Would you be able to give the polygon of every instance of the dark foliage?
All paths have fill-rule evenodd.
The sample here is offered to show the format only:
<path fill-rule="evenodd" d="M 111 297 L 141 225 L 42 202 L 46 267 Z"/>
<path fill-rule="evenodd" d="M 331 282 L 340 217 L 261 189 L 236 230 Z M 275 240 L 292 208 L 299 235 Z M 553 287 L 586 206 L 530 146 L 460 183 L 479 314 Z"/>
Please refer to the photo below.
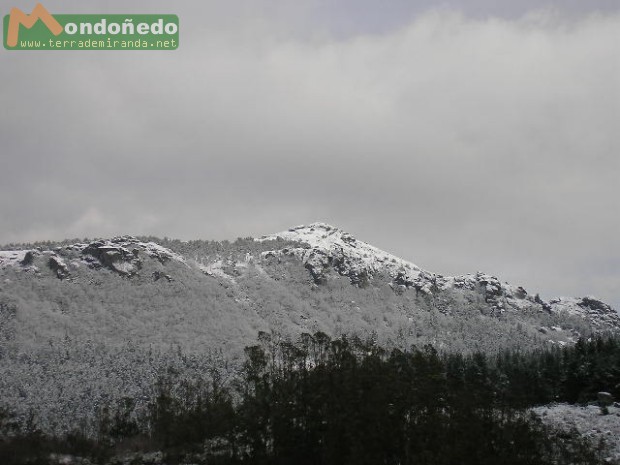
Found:
<path fill-rule="evenodd" d="M 601 390 L 620 396 L 620 340 L 612 338 L 578 342 L 575 346 L 528 353 L 504 352 L 492 357 L 482 354 L 439 354 L 430 346 L 405 352 L 395 350 L 389 353 L 371 343 L 343 338 L 332 340 L 324 333 L 305 334 L 296 345 L 261 334 L 258 345 L 247 348 L 243 372 L 235 386 L 226 386 L 215 373 L 208 381 L 178 382 L 172 378 L 160 381 L 145 420 L 137 420 L 132 399 L 123 399 L 112 414 L 106 412 L 101 422 L 101 437 L 94 440 L 75 434 L 61 439 L 44 437 L 36 428 L 20 429 L 7 411 L 0 411 L 0 462 L 4 464 L 45 463 L 51 452 L 87 456 L 100 464 L 134 439 L 137 450 L 164 450 L 168 464 L 183 461 L 226 464 L 421 464 L 588 464 L 601 463 L 594 448 L 574 434 L 551 430 L 529 413 L 528 407 L 553 402 L 593 401 Z"/>

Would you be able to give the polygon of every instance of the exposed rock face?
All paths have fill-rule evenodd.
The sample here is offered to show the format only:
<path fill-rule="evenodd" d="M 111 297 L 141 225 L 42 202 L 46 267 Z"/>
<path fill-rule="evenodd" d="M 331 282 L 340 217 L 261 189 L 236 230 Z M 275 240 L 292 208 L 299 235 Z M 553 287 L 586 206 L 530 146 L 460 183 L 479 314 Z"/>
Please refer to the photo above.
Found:
<path fill-rule="evenodd" d="M 284 256 L 291 256 L 301 260 L 317 285 L 325 282 L 331 270 L 350 279 L 351 283 L 358 286 L 363 286 L 370 282 L 376 274 L 389 275 L 392 288 L 401 292 L 411 289 L 422 295 L 435 296 L 446 290 L 463 290 L 480 294 L 489 306 L 492 314 L 500 314 L 507 310 L 517 311 L 534 307 L 546 312 L 558 313 L 563 311 L 582 317 L 601 328 L 620 328 L 620 315 L 608 305 L 594 298 L 569 299 L 563 298 L 545 302 L 537 295 L 532 296 L 522 287 L 503 283 L 496 277 L 482 272 L 452 277 L 447 277 L 421 269 L 416 265 L 385 252 L 355 238 L 342 230 L 323 223 L 314 223 L 307 226 L 299 226 L 276 234 L 260 237 L 257 241 L 280 239 L 299 243 L 299 247 L 289 247 L 279 250 L 263 252 L 261 257 L 267 260 Z"/>
<path fill-rule="evenodd" d="M 138 257 L 138 253 L 137 249 L 130 250 L 121 245 L 117 245 L 112 241 L 101 241 L 93 242 L 83 249 L 82 254 L 89 255 L 97 260 L 98 264 L 104 267 L 123 275 L 131 275 L 142 266 Z M 97 262 L 90 262 L 96 266 Z"/>
<path fill-rule="evenodd" d="M 446 277 L 423 270 L 414 264 L 382 251 L 364 242 L 357 240 L 349 234 L 341 230 L 322 223 L 315 223 L 306 227 L 300 226 L 278 234 L 263 237 L 257 240 L 264 241 L 279 238 L 300 243 L 300 247 L 263 252 L 263 259 L 287 255 L 296 257 L 302 261 L 312 276 L 316 283 L 324 282 L 326 273 L 333 269 L 340 275 L 348 277 L 354 285 L 366 283 L 378 272 L 391 276 L 393 288 L 414 289 L 421 294 L 432 294 L 444 289 L 463 289 L 480 292 L 489 303 L 508 293 L 516 299 L 524 299 L 528 296 L 523 288 L 515 288 L 515 293 L 510 293 L 497 278 L 483 273 L 454 277 Z"/>
<path fill-rule="evenodd" d="M 616 328 L 620 328 L 620 316 L 617 311 L 607 304 L 593 297 L 573 298 L 560 297 L 562 298 L 553 299 L 548 302 L 549 307 L 551 311 L 557 314 L 561 314 L 574 315 L 585 319 L 590 322 L 596 327 L 601 329 Z"/>
<path fill-rule="evenodd" d="M 72 269 L 83 264 L 95 269 L 108 269 L 120 275 L 127 277 L 132 277 L 142 268 L 143 259 L 147 257 L 156 260 L 163 265 L 172 260 L 185 263 L 185 258 L 153 242 L 143 242 L 131 236 L 123 236 L 107 240 L 99 240 L 86 244 L 78 243 L 43 251 L 42 249 L 7 251 L 0 251 L 0 269 L 8 267 L 17 267 L 27 271 L 39 273 L 39 266 L 46 266 L 55 274 L 57 278 L 63 280 L 70 277 Z M 162 277 L 173 279 L 167 275 L 162 274 Z"/>
<path fill-rule="evenodd" d="M 400 275 L 400 282 L 406 282 L 413 283 L 413 279 L 422 271 L 417 266 L 356 239 L 348 233 L 323 223 L 315 223 L 308 226 L 301 226 L 279 233 L 257 239 L 259 241 L 273 240 L 279 238 L 300 243 L 300 247 L 286 248 L 281 250 L 269 251 L 262 254 L 263 259 L 287 255 L 296 257 L 302 261 L 317 283 L 323 282 L 326 273 L 333 269 L 343 276 L 347 276 L 353 284 L 363 285 L 378 272 L 384 272 L 395 278 Z"/>
<path fill-rule="evenodd" d="M 101 266 L 109 269 L 124 276 L 131 276 L 141 269 L 142 265 L 142 261 L 139 255 L 144 254 L 159 261 L 163 264 L 170 260 L 184 261 L 183 257 L 152 242 L 145 243 L 131 236 L 122 236 L 107 240 L 101 240 L 93 242 L 83 247 L 81 252 L 85 259 L 91 266 L 96 267 Z"/>
<path fill-rule="evenodd" d="M 36 250 L 20 250 L 0 251 L 0 270 L 9 267 L 16 267 L 20 268 L 24 271 L 37 273 L 38 269 L 35 263 L 37 257 L 41 254 L 40 250 Z"/>
<path fill-rule="evenodd" d="M 587 296 L 582 298 L 580 302 L 577 303 L 578 306 L 584 309 L 591 311 L 602 313 L 607 313 L 612 310 L 610 306 L 601 301 L 597 299 L 592 297 Z"/>
<path fill-rule="evenodd" d="M 56 255 L 52 255 L 48 261 L 48 265 L 50 269 L 54 272 L 59 279 L 64 279 L 69 277 L 70 273 L 68 268 L 64 261 L 60 257 Z"/>
<path fill-rule="evenodd" d="M 23 266 L 28 266 L 32 265 L 34 261 L 35 253 L 34 251 L 27 251 L 24 256 L 20 263 Z"/>
<path fill-rule="evenodd" d="M 317 286 L 328 281 L 333 273 L 346 277 L 355 286 L 364 287 L 370 284 L 379 276 L 387 280 L 396 293 L 413 292 L 417 295 L 433 298 L 445 291 L 463 292 L 479 296 L 488 306 L 491 315 L 499 315 L 507 311 L 515 312 L 530 309 L 557 315 L 566 314 L 584 319 L 602 331 L 620 327 L 620 315 L 608 305 L 593 297 L 552 299 L 548 302 L 542 300 L 537 294 L 531 296 L 524 288 L 501 282 L 497 277 L 481 272 L 454 277 L 444 276 L 424 270 L 414 264 L 372 246 L 339 229 L 323 223 L 315 223 L 308 226 L 299 226 L 280 233 L 256 239 L 259 243 L 282 238 L 287 244 L 280 249 L 268 250 L 255 257 L 248 252 L 243 262 L 255 264 L 277 262 L 286 256 L 300 261 Z M 67 279 L 74 267 L 81 263 L 95 269 L 108 269 L 119 275 L 130 278 L 136 276 L 142 268 L 146 258 L 154 259 L 163 265 L 172 260 L 189 265 L 184 257 L 153 242 L 145 242 L 131 236 L 121 236 L 106 240 L 99 240 L 84 244 L 74 244 L 47 251 L 38 250 L 0 251 L 0 269 L 9 266 L 16 266 L 26 271 L 39 272 L 41 257 L 45 257 L 47 267 L 60 279 Z M 200 270 L 210 275 L 233 279 L 239 274 L 234 265 L 230 270 L 222 263 L 215 262 L 197 265 Z M 149 271 L 155 281 L 165 279 L 171 282 L 171 277 L 164 272 Z"/>

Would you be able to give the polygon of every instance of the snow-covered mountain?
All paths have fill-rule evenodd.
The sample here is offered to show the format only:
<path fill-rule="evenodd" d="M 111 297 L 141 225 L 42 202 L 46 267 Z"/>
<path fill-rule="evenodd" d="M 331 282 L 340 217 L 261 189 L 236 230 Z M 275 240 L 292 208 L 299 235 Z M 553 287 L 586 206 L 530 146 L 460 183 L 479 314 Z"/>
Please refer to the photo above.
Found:
<path fill-rule="evenodd" d="M 126 236 L 102 240 L 11 246 L 0 252 L 0 398 L 23 418 L 36 411 L 40 424 L 49 430 L 62 430 L 79 418 L 92 418 L 100 407 L 123 397 L 147 399 L 161 374 L 173 370 L 176 378 L 196 377 L 214 366 L 233 374 L 243 360 L 243 348 L 256 343 L 260 335 L 295 340 L 305 333 L 366 339 L 388 347 L 406 348 L 431 344 L 440 350 L 470 351 L 475 350 L 495 351 L 503 347 L 535 347 L 571 344 L 594 333 L 620 330 L 620 317 L 614 309 L 592 297 L 556 299 L 546 302 L 519 286 L 503 283 L 496 277 L 483 273 L 452 277 L 436 274 L 366 243 L 337 228 L 319 222 L 255 239 L 240 239 L 235 242 L 181 241 Z"/>
<path fill-rule="evenodd" d="M 266 282 L 278 281 L 280 286 L 297 287 L 299 283 L 276 277 L 274 272 L 283 261 L 303 266 L 309 276 L 309 288 L 315 289 L 321 286 L 328 290 L 330 281 L 346 278 L 354 288 L 349 292 L 355 294 L 355 289 L 378 288 L 387 284 L 395 295 L 429 301 L 441 314 L 458 313 L 458 302 L 446 305 L 445 296 L 459 296 L 469 303 L 475 302 L 483 313 L 498 317 L 506 313 L 518 314 L 532 311 L 582 320 L 592 326 L 593 330 L 607 331 L 620 328 L 620 314 L 610 306 L 593 297 L 571 298 L 557 298 L 546 302 L 519 286 L 509 284 L 492 275 L 480 272 L 459 276 L 444 276 L 427 270 L 357 239 L 347 232 L 324 223 L 313 223 L 307 226 L 298 226 L 282 232 L 244 241 L 242 247 L 237 244 L 169 241 L 165 246 L 155 241 L 126 236 L 103 240 L 0 251 L 0 273 L 22 273 L 40 279 L 53 276 L 69 285 L 91 285 L 94 277 L 110 280 L 112 274 L 136 285 L 165 278 L 170 283 L 178 273 L 212 278 L 225 286 L 233 285 L 231 292 L 236 293 L 234 303 L 244 299 L 251 306 L 262 306 L 261 302 L 243 293 L 238 283 L 256 275 Z M 11 296 L 11 277 L 7 276 L 0 291 L 5 298 Z"/>
<path fill-rule="evenodd" d="M 145 255 L 164 263 L 169 260 L 175 260 L 182 263 L 185 261 L 183 257 L 153 242 L 143 242 L 131 236 L 124 236 L 106 240 L 100 240 L 89 243 L 77 243 L 48 250 L 38 247 L 30 250 L 0 251 L 0 269 L 10 266 L 21 266 L 24 271 L 40 272 L 35 262 L 45 262 L 50 269 L 55 272 L 59 279 L 69 278 L 71 274 L 70 268 L 76 269 L 82 266 L 88 266 L 92 268 L 107 268 L 118 273 L 129 277 L 141 269 L 140 255 Z M 71 256 L 72 260 L 67 266 L 66 256 Z"/>
<path fill-rule="evenodd" d="M 376 275 L 381 274 L 389 276 L 391 280 L 390 285 L 395 288 L 412 289 L 421 294 L 432 295 L 448 290 L 466 290 L 482 294 L 492 311 L 501 313 L 508 309 L 519 310 L 534 305 L 539 305 L 546 311 L 557 313 L 565 313 L 586 319 L 598 328 L 616 327 L 620 329 L 620 314 L 608 305 L 593 297 L 575 298 L 558 298 L 545 302 L 535 295 L 530 295 L 523 287 L 501 282 L 497 277 L 481 272 L 459 276 L 449 277 L 424 270 L 412 263 L 395 256 L 357 239 L 340 229 L 321 222 L 303 226 L 298 226 L 282 232 L 261 237 L 256 241 L 271 241 L 279 238 L 287 241 L 300 243 L 299 247 L 262 252 L 263 259 L 288 255 L 298 258 L 309 271 L 317 284 L 322 282 L 331 269 L 336 270 L 340 275 L 347 276 L 353 284 L 364 285 Z"/>

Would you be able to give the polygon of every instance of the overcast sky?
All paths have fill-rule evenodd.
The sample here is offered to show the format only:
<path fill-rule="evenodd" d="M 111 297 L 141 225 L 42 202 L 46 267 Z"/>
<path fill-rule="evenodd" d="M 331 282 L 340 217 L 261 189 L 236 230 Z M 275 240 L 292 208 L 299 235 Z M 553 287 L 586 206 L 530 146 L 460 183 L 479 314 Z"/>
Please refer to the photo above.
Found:
<path fill-rule="evenodd" d="M 509 1 L 487 0 L 432 2 L 349 0 L 231 0 L 198 2 L 81 2 L 44 1 L 51 13 L 177 13 L 180 18 L 180 49 L 161 52 L 0 52 L 0 242 L 147 234 L 188 239 L 219 239 L 266 234 L 313 221 L 325 221 L 429 270 L 448 275 L 483 270 L 545 296 L 595 294 L 620 308 L 620 3 L 616 0 Z M 0 0 L 2 16 L 14 5 L 29 11 L 35 3 Z"/>

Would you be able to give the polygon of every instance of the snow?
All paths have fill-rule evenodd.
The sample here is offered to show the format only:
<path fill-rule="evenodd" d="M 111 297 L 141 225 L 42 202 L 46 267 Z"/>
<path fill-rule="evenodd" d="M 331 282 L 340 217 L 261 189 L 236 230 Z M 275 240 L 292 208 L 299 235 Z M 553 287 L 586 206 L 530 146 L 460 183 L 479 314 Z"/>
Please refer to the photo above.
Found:
<path fill-rule="evenodd" d="M 100 249 L 131 249 L 138 248 L 143 250 L 152 258 L 164 257 L 183 263 L 187 263 L 184 257 L 154 242 L 143 242 L 132 236 L 119 236 L 103 242 L 105 243 L 97 247 Z"/>
<path fill-rule="evenodd" d="M 123 262 L 116 262 L 111 265 L 118 271 L 125 274 L 129 274 L 134 272 L 135 268 L 131 263 L 122 261 Z"/>
<path fill-rule="evenodd" d="M 583 316 L 583 311 L 578 305 L 581 299 L 569 297 L 558 297 L 560 298 L 554 299 L 550 302 L 552 306 L 554 312 L 558 313 L 562 312 L 566 312 L 568 315 Z"/>
<path fill-rule="evenodd" d="M 463 338 L 451 320 L 440 315 L 439 324 L 449 328 L 439 341 L 425 325 L 428 320 L 424 301 L 418 308 L 413 292 L 385 303 L 386 312 L 381 324 L 379 315 L 375 320 L 376 303 L 384 294 L 350 291 L 334 294 L 334 305 L 325 301 L 321 293 L 307 293 L 307 283 L 272 278 L 275 267 L 248 253 L 226 256 L 209 256 L 210 263 L 185 258 L 158 244 L 124 236 L 119 238 L 66 246 L 49 251 L 32 250 L 35 263 L 45 269 L 51 257 L 68 264 L 75 277 L 64 282 L 58 280 L 48 271 L 34 280 L 14 279 L 12 292 L 29 304 L 22 307 L 29 317 L 20 322 L 19 349 L 44 345 L 40 353 L 57 353 L 46 341 L 60 342 L 69 327 L 75 359 L 59 365 L 50 365 L 50 373 L 61 365 L 61 374 L 42 378 L 38 375 L 47 369 L 47 359 L 33 349 L 25 356 L 3 367 L 0 384 L 28 385 L 28 398 L 22 402 L 14 388 L 11 400 L 25 412 L 32 406 L 41 405 L 53 414 L 56 400 L 72 412 L 89 408 L 92 398 L 74 403 L 73 398 L 81 392 L 83 380 L 98 382 L 96 375 L 103 367 L 116 369 L 119 360 L 126 360 L 121 373 L 137 373 L 127 384 L 135 393 L 141 385 L 138 379 L 150 379 L 154 365 L 145 365 L 142 349 L 152 344 L 165 353 L 175 340 L 189 351 L 206 352 L 221 346 L 232 347 L 240 353 L 245 345 L 255 343 L 257 331 L 274 329 L 285 334 L 320 330 L 330 334 L 341 334 L 346 327 L 361 333 L 368 328 L 377 329 L 381 341 L 391 340 L 399 327 L 408 328 L 406 343 L 433 342 L 438 348 L 479 349 L 478 344 L 495 349 L 496 334 L 510 327 L 495 319 L 472 318 L 462 330 L 468 336 Z M 494 308 L 533 304 L 533 298 L 517 287 L 504 284 L 493 276 L 483 273 L 446 277 L 423 270 L 411 263 L 354 238 L 345 232 L 322 222 L 256 239 L 263 242 L 278 238 L 292 242 L 285 245 L 267 242 L 254 249 L 279 248 L 270 254 L 293 254 L 306 263 L 337 268 L 339 273 L 378 272 L 393 278 L 392 284 L 430 293 L 443 289 L 468 290 L 487 294 Z M 546 335 L 507 334 L 505 340 L 537 344 L 544 339 L 553 338 L 549 343 L 562 344 L 556 340 L 564 336 L 549 327 L 562 319 L 548 319 L 541 309 L 541 320 L 534 314 L 523 326 L 543 327 Z M 155 296 L 148 277 L 154 269 L 163 272 L 179 271 L 177 285 L 158 287 Z M 0 252 L 0 267 L 14 265 L 16 270 L 33 269 L 21 265 L 28 250 Z M 103 272 L 99 275 L 98 256 L 124 274 L 134 271 L 147 279 L 113 279 Z M 111 378 L 92 392 L 115 392 L 117 396 L 127 395 L 125 387 Z M 107 350 L 95 358 L 96 349 L 85 351 L 81 340 L 92 339 Z M 123 348 L 125 341 L 138 341 L 136 354 Z M 251 274 L 264 276 L 264 280 L 243 281 Z M 209 279 L 195 272 L 198 268 L 218 279 Z M 68 313 L 58 312 L 61 300 L 67 304 Z M 119 257 L 102 255 L 106 251 L 120 251 Z M 80 369 L 79 374 L 62 377 L 72 369 Z M 8 270 L 2 276 L 5 283 L 13 273 Z M 595 317 L 598 306 L 594 305 L 589 315 Z M 583 304 L 583 299 L 572 299 L 573 305 Z M 152 264 L 146 255 L 162 262 Z M 176 262 L 186 263 L 188 270 L 183 269 Z M 46 386 L 47 381 L 55 386 L 53 391 Z M 565 334 L 571 326 L 563 324 Z M 179 294 L 182 285 L 187 289 Z"/>
<path fill-rule="evenodd" d="M 232 282 L 235 282 L 234 278 L 228 274 L 223 271 L 224 265 L 221 259 L 217 261 L 210 263 L 206 265 L 199 264 L 199 269 L 204 273 L 210 276 L 217 277 L 228 280 Z"/>
<path fill-rule="evenodd" d="M 561 297 L 549 301 L 549 306 L 552 312 L 572 316 L 576 316 L 591 321 L 594 325 L 602 328 L 611 326 L 620 327 L 620 314 L 611 307 L 595 297 L 589 296 L 581 298 Z"/>
<path fill-rule="evenodd" d="M 536 306 L 540 306 L 555 313 L 564 313 L 584 318 L 600 327 L 620 327 L 620 315 L 608 306 L 594 298 L 561 298 L 550 301 L 548 305 L 528 293 L 521 287 L 502 282 L 496 277 L 482 272 L 452 277 L 447 277 L 421 269 L 416 265 L 379 249 L 365 242 L 356 239 L 347 232 L 322 222 L 318 222 L 305 226 L 301 225 L 279 233 L 263 236 L 255 240 L 261 242 L 280 239 L 300 243 L 299 247 L 268 251 L 261 254 L 262 259 L 292 255 L 301 260 L 317 277 L 330 267 L 335 268 L 340 274 L 350 276 L 353 282 L 360 282 L 360 278 L 366 277 L 371 278 L 378 271 L 386 273 L 393 279 L 392 286 L 413 287 L 419 292 L 431 295 L 437 290 L 460 289 L 483 293 L 487 302 L 502 313 L 507 307 L 520 311 Z"/>
<path fill-rule="evenodd" d="M 615 406 L 609 407 L 609 415 L 602 415 L 600 407 L 593 405 L 584 406 L 564 404 L 553 404 L 553 405 L 538 407 L 532 410 L 541 418 L 544 423 L 560 427 L 566 430 L 576 429 L 582 435 L 592 440 L 596 444 L 602 440 L 607 447 L 607 454 L 606 461 L 610 462 L 620 460 L 620 408 Z"/>
<path fill-rule="evenodd" d="M 131 236 L 123 236 L 105 240 L 100 240 L 89 244 L 79 243 L 69 245 L 64 247 L 65 253 L 77 252 L 83 254 L 78 258 L 73 258 L 70 262 L 75 269 L 82 264 L 90 264 L 95 258 L 84 254 L 87 248 L 92 247 L 98 250 L 112 254 L 118 253 L 118 259 L 114 259 L 111 267 L 123 274 L 129 274 L 134 272 L 136 268 L 133 258 L 132 251 L 136 249 L 143 252 L 150 257 L 160 260 L 169 259 L 182 263 L 188 266 L 184 257 L 154 242 L 142 242 Z M 54 260 L 60 267 L 67 268 L 66 262 L 61 256 L 63 247 L 58 247 L 54 250 L 34 250 L 0 251 L 0 269 L 12 266 L 20 266 L 24 269 L 38 271 L 37 267 L 33 265 L 24 266 L 23 262 L 28 253 L 32 253 L 34 258 L 44 256 Z"/>
<path fill-rule="evenodd" d="M 324 223 L 314 223 L 307 226 L 298 226 L 288 230 L 256 239 L 259 242 L 280 239 L 289 241 L 307 243 L 311 248 L 298 247 L 286 252 L 298 257 L 303 263 L 311 266 L 319 271 L 330 263 L 329 258 L 338 258 L 341 267 L 346 269 L 346 274 L 357 275 L 364 271 L 370 276 L 379 271 L 385 272 L 393 278 L 399 277 L 400 282 L 406 282 L 408 287 L 413 286 L 420 292 L 432 294 L 433 288 L 479 290 L 482 286 L 489 295 L 505 296 L 513 307 L 524 308 L 532 304 L 533 298 L 529 297 L 522 288 L 516 286 L 504 285 L 495 277 L 481 272 L 453 277 L 447 277 L 424 270 L 410 262 L 388 253 L 357 239 L 340 229 Z M 276 250 L 262 253 L 263 257 L 279 254 Z M 526 295 L 522 298 L 516 297 L 522 293 Z M 497 306 L 504 306 L 499 301 Z"/>
<path fill-rule="evenodd" d="M 186 263 L 185 258 L 179 254 L 176 253 L 156 243 L 152 242 L 145 243 L 139 242 L 138 245 L 142 247 L 150 257 L 164 256 L 171 259 L 182 263 Z"/>
<path fill-rule="evenodd" d="M 354 273 L 365 271 L 372 275 L 378 271 L 387 271 L 390 276 L 394 277 L 400 274 L 404 278 L 415 283 L 417 288 L 421 291 L 430 293 L 433 284 L 442 289 L 459 288 L 474 290 L 483 282 L 489 290 L 499 291 L 504 288 L 497 278 L 483 273 L 471 274 L 453 277 L 445 277 L 422 269 L 416 265 L 379 249 L 365 242 L 356 239 L 348 233 L 325 223 L 318 222 L 305 226 L 298 226 L 288 230 L 256 239 L 260 242 L 279 239 L 297 242 L 307 243 L 311 248 L 295 248 L 288 252 L 301 259 L 303 263 L 318 266 L 323 265 L 326 257 L 345 257 L 345 265 Z M 276 253 L 275 251 L 263 252 L 263 257 Z M 519 289 L 513 286 L 514 290 Z"/>
<path fill-rule="evenodd" d="M 348 233 L 327 224 L 318 222 L 305 226 L 298 226 L 288 230 L 256 239 L 260 242 L 279 239 L 307 243 L 311 249 L 299 248 L 291 250 L 292 254 L 298 256 L 303 262 L 318 266 L 323 264 L 322 256 L 344 256 L 347 260 L 350 271 L 355 273 L 365 271 L 371 274 L 381 270 L 387 271 L 394 276 L 399 272 L 403 271 L 411 278 L 416 277 L 422 270 L 414 264 L 379 249 L 367 243 L 356 239 Z M 265 252 L 263 256 L 269 253 Z"/>
<path fill-rule="evenodd" d="M 149 257 L 157 259 L 170 259 L 184 264 L 188 266 L 184 257 L 154 242 L 143 242 L 132 236 L 121 236 L 106 240 L 96 241 L 90 244 L 79 244 L 66 247 L 69 250 L 78 250 L 83 253 L 88 248 L 93 248 L 105 252 L 120 252 L 123 258 L 123 261 L 127 262 L 127 266 L 122 265 L 118 262 L 114 262 L 114 268 L 121 272 L 130 272 L 134 269 L 130 265 L 132 252 L 136 250 L 146 253 Z"/>
<path fill-rule="evenodd" d="M 14 266 L 20 264 L 24 260 L 28 250 L 20 250 L 18 251 L 0 251 L 0 268 L 4 268 L 10 266 Z"/>

